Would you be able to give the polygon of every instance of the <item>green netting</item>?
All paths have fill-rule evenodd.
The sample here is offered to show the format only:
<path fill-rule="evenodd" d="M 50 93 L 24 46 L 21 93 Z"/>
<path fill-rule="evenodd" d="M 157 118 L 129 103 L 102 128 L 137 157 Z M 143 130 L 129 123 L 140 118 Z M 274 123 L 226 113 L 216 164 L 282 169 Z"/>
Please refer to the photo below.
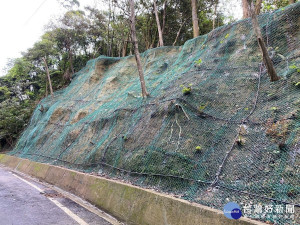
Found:
<path fill-rule="evenodd" d="M 262 61 L 261 54 L 249 19 L 218 28 L 208 34 L 188 41 L 181 47 L 165 47 L 148 50 L 142 54 L 146 83 L 151 98 L 142 99 L 140 85 L 134 56 L 122 58 L 110 58 L 102 56 L 88 62 L 87 66 L 75 75 L 70 86 L 63 90 L 56 92 L 53 100 L 49 97 L 42 100 L 12 154 L 21 157 L 125 180 L 134 184 L 174 194 L 179 197 L 220 209 L 229 201 L 234 201 L 241 205 L 246 204 L 281 205 L 291 204 L 295 205 L 295 218 L 299 218 L 300 192 L 300 112 L 300 90 L 296 83 L 300 81 L 300 73 L 290 65 L 300 66 L 300 3 L 259 16 L 259 23 L 277 72 L 281 79 L 271 83 Z M 263 220 L 274 221 L 278 224 L 300 223 L 289 218 L 278 218 L 273 209 L 273 213 L 265 213 Z M 190 95 L 183 95 L 182 89 L 191 85 Z M 248 215 L 255 218 L 255 214 Z"/>

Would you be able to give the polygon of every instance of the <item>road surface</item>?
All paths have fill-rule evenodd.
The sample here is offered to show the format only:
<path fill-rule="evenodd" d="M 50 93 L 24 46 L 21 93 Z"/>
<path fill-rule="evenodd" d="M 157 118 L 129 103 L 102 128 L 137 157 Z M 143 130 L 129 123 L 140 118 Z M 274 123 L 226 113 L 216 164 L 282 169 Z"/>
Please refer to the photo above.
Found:
<path fill-rule="evenodd" d="M 79 224 L 82 225 L 111 225 L 111 223 L 86 208 L 78 204 L 70 199 L 65 197 L 60 193 L 40 183 L 28 178 L 12 172 L 5 168 L 0 166 L 0 225 L 75 225 Z"/>

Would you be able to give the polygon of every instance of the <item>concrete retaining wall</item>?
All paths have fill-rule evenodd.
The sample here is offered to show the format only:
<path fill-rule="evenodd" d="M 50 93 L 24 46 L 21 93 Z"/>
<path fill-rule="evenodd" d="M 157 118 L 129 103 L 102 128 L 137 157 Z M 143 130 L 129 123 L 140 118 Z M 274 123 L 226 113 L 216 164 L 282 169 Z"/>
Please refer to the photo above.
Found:
<path fill-rule="evenodd" d="M 90 202 L 105 211 L 128 224 L 143 225 L 222 225 L 238 225 L 266 224 L 245 218 L 237 220 L 229 220 L 224 216 L 222 211 L 213 209 L 205 206 L 193 203 L 149 190 L 144 189 L 120 182 L 86 174 L 60 167 L 31 161 L 7 155 L 0 154 L 0 163 L 10 168 L 37 178 L 74 194 Z"/>

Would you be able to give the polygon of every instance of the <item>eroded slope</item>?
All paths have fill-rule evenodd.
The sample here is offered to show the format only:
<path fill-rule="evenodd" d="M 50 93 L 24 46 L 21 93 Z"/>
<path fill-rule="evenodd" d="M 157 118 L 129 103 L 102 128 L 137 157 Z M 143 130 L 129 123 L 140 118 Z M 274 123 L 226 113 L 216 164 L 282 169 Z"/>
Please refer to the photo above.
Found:
<path fill-rule="evenodd" d="M 251 26 L 250 20 L 244 20 L 215 30 L 208 34 L 186 42 L 183 47 L 166 47 L 148 50 L 142 56 L 147 87 L 152 97 L 145 100 L 141 98 L 139 81 L 134 57 L 118 58 L 102 57 L 89 61 L 86 67 L 75 75 L 70 86 L 64 90 L 56 93 L 54 100 L 47 98 L 41 102 L 45 110 L 40 112 L 38 105 L 30 124 L 19 141 L 13 153 L 18 156 L 65 166 L 81 170 L 118 177 L 139 185 L 153 187 L 164 191 L 175 192 L 178 196 L 218 208 L 222 208 L 227 201 L 235 201 L 242 205 L 251 199 L 252 203 L 281 204 L 288 203 L 299 204 L 300 196 L 299 178 L 300 160 L 300 121 L 299 117 L 300 89 L 295 84 L 300 81 L 299 73 L 291 65 L 300 66 L 300 3 L 284 9 L 260 16 L 260 24 L 277 72 L 281 79 L 271 83 L 261 61 L 261 56 Z M 190 95 L 183 95 L 182 89 L 190 85 L 192 90 Z"/>

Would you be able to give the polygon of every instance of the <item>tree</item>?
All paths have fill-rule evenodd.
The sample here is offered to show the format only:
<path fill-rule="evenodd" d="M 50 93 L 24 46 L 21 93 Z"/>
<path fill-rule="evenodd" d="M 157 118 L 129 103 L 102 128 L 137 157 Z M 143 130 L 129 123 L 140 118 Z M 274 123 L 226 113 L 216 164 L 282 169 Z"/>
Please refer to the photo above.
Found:
<path fill-rule="evenodd" d="M 52 84 L 50 76 L 48 67 L 46 57 L 43 57 L 42 60 L 44 61 L 46 73 L 48 79 L 50 92 L 51 94 L 52 100 L 53 98 L 53 91 Z"/>
<path fill-rule="evenodd" d="M 13 147 L 14 143 L 30 118 L 33 108 L 31 107 L 31 103 L 28 95 L 25 95 L 28 87 L 29 87 L 31 78 L 30 73 L 32 67 L 31 63 L 27 61 L 24 57 L 14 60 L 14 64 L 8 71 L 7 75 L 3 77 L 0 77 L 0 152 L 3 148 L 8 150 L 9 148 Z"/>
<path fill-rule="evenodd" d="M 275 10 L 286 6 L 290 4 L 292 4 L 296 2 L 295 0 L 264 0 L 262 6 L 263 4 L 262 11 L 265 12 L 269 11 L 273 11 Z"/>
<path fill-rule="evenodd" d="M 164 45 L 182 45 L 193 36 L 192 22 L 196 22 L 197 35 L 208 33 L 214 26 L 223 24 L 222 8 L 218 8 L 218 13 L 215 9 L 219 0 L 194 0 L 192 7 L 186 7 L 191 5 L 191 0 L 156 0 L 156 16 L 154 8 L 153 0 L 138 0 L 132 8 L 135 16 L 133 22 L 128 26 L 131 17 L 131 13 L 128 7 L 129 0 L 100 0 L 110 7 L 110 11 L 87 7 L 82 10 L 78 10 L 80 0 L 58 0 L 68 11 L 57 20 L 53 20 L 40 40 L 24 53 L 22 57 L 13 61 L 7 70 L 7 75 L 0 78 L 0 145 L 11 143 L 16 139 L 26 124 L 39 99 L 43 98 L 51 86 L 54 91 L 66 86 L 70 81 L 73 73 L 81 69 L 89 59 L 107 54 L 115 56 L 125 56 L 134 52 L 141 83 L 143 97 L 148 95 L 146 88 L 139 51 L 143 51 L 156 46 L 161 46 L 159 37 L 162 37 Z M 263 0 L 269 4 L 276 2 L 276 7 L 283 4 L 283 0 Z M 134 33 L 131 32 L 133 23 Z M 124 9 L 119 8 L 120 3 Z M 117 6 L 120 10 L 114 10 Z M 24 119 L 21 115 L 27 115 Z M 194 14 L 191 12 L 194 7 Z M 215 21 L 212 17 L 213 12 Z"/>
<path fill-rule="evenodd" d="M 145 97 L 149 96 L 148 91 L 147 93 L 144 77 L 143 70 L 142 68 L 140 56 L 138 48 L 138 44 L 136 36 L 135 17 L 135 11 L 134 4 L 135 6 L 134 0 L 127 0 L 129 1 L 130 11 L 130 15 L 131 33 L 131 37 L 134 47 L 134 52 L 138 70 L 140 81 L 142 92 L 142 96 Z"/>
<path fill-rule="evenodd" d="M 162 31 L 162 36 L 164 33 L 164 31 L 166 23 L 166 13 L 167 9 L 166 5 L 168 0 L 164 0 L 163 7 L 163 16 L 162 20 L 163 18 Z"/>
<path fill-rule="evenodd" d="M 187 21 L 188 20 L 186 20 L 182 22 L 180 27 L 178 31 L 175 39 L 172 45 L 173 46 L 175 46 L 176 43 L 180 34 L 182 28 L 185 24 Z"/>
<path fill-rule="evenodd" d="M 249 18 L 250 16 L 249 7 L 248 0 L 242 0 L 243 15 L 243 19 Z"/>
<path fill-rule="evenodd" d="M 47 94 L 47 87 L 49 83 L 49 85 L 50 93 L 53 99 L 53 91 L 52 84 L 50 76 L 48 64 L 52 65 L 55 57 L 56 57 L 58 53 L 55 47 L 55 43 L 51 40 L 50 39 L 49 33 L 45 33 L 47 34 L 43 35 L 42 40 L 38 42 L 36 42 L 32 48 L 27 50 L 27 54 L 23 55 L 34 64 L 35 64 L 36 68 L 40 68 L 40 64 L 44 63 L 44 70 L 46 74 L 46 96 Z"/>
<path fill-rule="evenodd" d="M 219 1 L 220 0 L 216 0 L 214 5 L 214 9 L 213 22 L 213 29 L 215 29 L 215 23 L 217 15 L 217 9 Z"/>
<path fill-rule="evenodd" d="M 249 18 L 251 14 L 250 11 L 248 0 L 242 0 L 243 14 L 243 19 Z M 256 15 L 259 15 L 261 10 L 262 4 L 262 0 L 256 0 L 255 4 L 255 8 L 254 11 Z"/>
<path fill-rule="evenodd" d="M 112 37 L 113 39 L 113 35 L 110 35 L 110 29 L 111 31 L 110 25 L 111 27 L 112 11 L 112 4 L 111 0 L 108 0 L 108 7 L 109 5 L 108 14 L 107 30 L 107 56 L 112 56 L 111 54 L 112 48 L 111 50 L 112 46 L 112 40 L 109 38 Z"/>
<path fill-rule="evenodd" d="M 9 148 L 13 147 L 14 143 L 19 136 L 21 130 L 22 131 L 23 130 L 29 120 L 33 110 L 32 109 L 28 103 L 20 103 L 17 98 L 10 98 L 10 101 L 1 102 L 0 107 L 0 150 L 7 145 L 8 145 L 8 149 Z"/>
<path fill-rule="evenodd" d="M 87 37 L 87 42 L 89 45 L 89 49 L 91 49 L 91 56 L 94 58 L 106 52 L 107 44 L 107 38 L 106 34 L 107 30 L 107 25 L 106 17 L 103 12 L 102 12 L 95 8 L 90 7 L 86 7 L 85 9 L 87 13 L 87 17 L 89 21 L 88 24 L 87 30 L 87 34 L 86 39 Z"/>
<path fill-rule="evenodd" d="M 194 38 L 199 36 L 199 27 L 198 23 L 197 8 L 196 0 L 191 0 L 192 15 L 193 27 L 193 34 Z"/>
<path fill-rule="evenodd" d="M 77 0 L 59 0 L 59 3 L 65 8 L 70 10 L 71 9 L 75 6 L 75 7 L 79 7 L 80 6 L 80 2 Z"/>
<path fill-rule="evenodd" d="M 263 39 L 261 32 L 256 15 L 254 5 L 252 0 L 247 0 L 248 2 L 250 15 L 252 20 L 252 25 L 254 30 L 257 37 L 258 43 L 262 52 L 263 56 L 263 60 L 266 67 L 271 80 L 272 81 L 276 81 L 280 79 L 280 77 L 278 77 L 275 69 L 273 65 L 272 61 L 269 56 L 268 52 Z"/>
<path fill-rule="evenodd" d="M 159 46 L 162 46 L 160 47 L 164 46 L 163 41 L 163 37 L 162 30 L 160 24 L 159 18 L 157 10 L 156 0 L 153 0 L 154 10 L 155 15 L 156 19 L 157 26 L 158 30 L 159 38 Z"/>
<path fill-rule="evenodd" d="M 262 4 L 262 0 L 256 0 L 255 9 L 255 14 L 258 15 L 259 15 L 261 10 Z"/>
<path fill-rule="evenodd" d="M 127 37 L 123 44 L 122 53 L 122 57 L 125 57 L 127 52 L 128 45 L 130 38 L 130 36 L 131 32 L 129 31 L 127 35 Z"/>
<path fill-rule="evenodd" d="M 48 25 L 48 30 L 52 37 L 52 39 L 56 41 L 57 46 L 60 50 L 64 65 L 60 67 L 64 69 L 65 75 L 66 80 L 70 80 L 72 75 L 80 68 L 75 68 L 74 61 L 76 61 L 76 57 L 79 55 L 84 55 L 90 58 L 90 51 L 88 39 L 89 23 L 90 21 L 85 17 L 85 12 L 78 10 L 72 10 L 67 12 L 57 21 L 55 21 Z M 87 60 L 79 60 L 84 62 L 81 66 L 83 66 Z M 70 73 L 67 72 L 70 71 Z"/>

